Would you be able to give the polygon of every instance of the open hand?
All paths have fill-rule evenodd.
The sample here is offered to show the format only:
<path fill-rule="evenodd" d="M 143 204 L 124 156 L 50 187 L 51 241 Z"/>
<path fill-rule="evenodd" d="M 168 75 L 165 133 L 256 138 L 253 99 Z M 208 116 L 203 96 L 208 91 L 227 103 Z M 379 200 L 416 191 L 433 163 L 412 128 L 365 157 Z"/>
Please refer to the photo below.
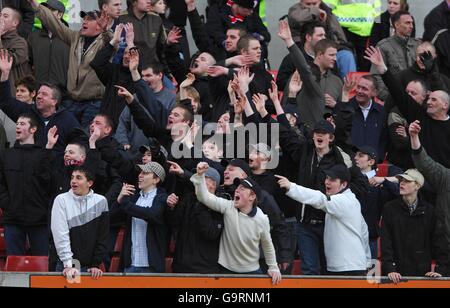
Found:
<path fill-rule="evenodd" d="M 47 144 L 46 148 L 49 149 L 53 149 L 54 145 L 57 143 L 59 136 L 57 133 L 58 129 L 57 126 L 53 126 L 48 130 L 47 139 Z"/>
<path fill-rule="evenodd" d="M 179 39 L 182 38 L 181 31 L 179 28 L 174 26 L 170 31 L 167 36 L 167 44 L 170 45 L 174 45 L 178 43 L 179 43 Z"/>

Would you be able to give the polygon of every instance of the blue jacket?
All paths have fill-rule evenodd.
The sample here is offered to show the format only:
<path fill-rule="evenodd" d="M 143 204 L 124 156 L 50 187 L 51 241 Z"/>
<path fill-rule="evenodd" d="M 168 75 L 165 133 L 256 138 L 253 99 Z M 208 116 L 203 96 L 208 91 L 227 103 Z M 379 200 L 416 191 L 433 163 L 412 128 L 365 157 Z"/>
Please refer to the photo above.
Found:
<path fill-rule="evenodd" d="M 156 272 L 165 272 L 165 257 L 167 253 L 169 244 L 169 229 L 165 221 L 165 212 L 167 205 L 167 193 L 162 189 L 158 187 L 157 193 L 153 201 L 152 207 L 143 207 L 136 205 L 136 203 L 140 196 L 140 191 L 133 196 L 122 201 L 121 205 L 114 203 L 128 215 L 125 231 L 123 253 L 122 257 L 121 268 L 125 268 L 131 266 L 132 231 L 132 217 L 143 219 L 147 222 L 147 246 L 149 262 L 149 266 L 154 268 Z"/>
<path fill-rule="evenodd" d="M 387 133 L 385 115 L 384 107 L 377 103 L 373 102 L 366 120 L 364 120 L 363 114 L 355 98 L 354 98 L 348 103 L 353 109 L 354 113 L 352 122 L 351 139 L 354 146 L 371 146 L 372 148 L 377 150 L 378 158 L 379 160 L 383 160 L 385 156 Z"/>

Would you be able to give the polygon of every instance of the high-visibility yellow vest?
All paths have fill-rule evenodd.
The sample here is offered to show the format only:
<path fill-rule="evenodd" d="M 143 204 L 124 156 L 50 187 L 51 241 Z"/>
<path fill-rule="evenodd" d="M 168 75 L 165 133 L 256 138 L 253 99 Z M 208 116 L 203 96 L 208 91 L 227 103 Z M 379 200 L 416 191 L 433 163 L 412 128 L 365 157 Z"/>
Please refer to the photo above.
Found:
<path fill-rule="evenodd" d="M 381 14 L 381 7 L 382 5 L 381 0 L 324 0 L 325 3 L 331 8 L 333 13 L 337 18 L 341 26 L 351 32 L 363 37 L 367 37 L 370 36 L 373 25 L 375 21 Z"/>
<path fill-rule="evenodd" d="M 70 20 L 70 18 L 68 13 L 69 7 L 69 1 L 71 0 L 58 0 L 65 6 L 66 10 L 65 14 L 64 14 L 63 18 L 68 24 Z M 41 21 L 40 19 L 36 17 L 34 21 L 34 28 L 41 29 L 42 27 Z M 36 0 L 40 3 L 46 2 L 48 0 Z"/>
<path fill-rule="evenodd" d="M 265 0 L 260 0 L 259 5 L 259 15 L 264 25 L 267 27 L 268 25 L 266 17 L 266 7 Z"/>

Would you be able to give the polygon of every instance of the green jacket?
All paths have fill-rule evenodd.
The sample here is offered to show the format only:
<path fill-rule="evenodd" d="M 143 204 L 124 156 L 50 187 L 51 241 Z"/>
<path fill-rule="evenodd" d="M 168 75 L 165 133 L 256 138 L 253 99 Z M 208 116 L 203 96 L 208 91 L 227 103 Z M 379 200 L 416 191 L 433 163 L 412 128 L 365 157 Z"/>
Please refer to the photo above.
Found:
<path fill-rule="evenodd" d="M 429 157 L 425 150 L 421 147 L 419 150 L 413 151 L 413 160 L 416 167 L 424 176 L 426 181 L 433 187 L 437 195 L 435 207 L 437 220 L 436 227 L 436 232 L 441 243 L 442 257 L 437 257 L 438 260 L 444 258 L 443 266 L 445 266 L 445 269 L 441 269 L 442 273 L 437 269 L 436 271 L 444 275 L 449 275 L 448 271 L 450 263 L 450 169 L 446 168 Z"/>

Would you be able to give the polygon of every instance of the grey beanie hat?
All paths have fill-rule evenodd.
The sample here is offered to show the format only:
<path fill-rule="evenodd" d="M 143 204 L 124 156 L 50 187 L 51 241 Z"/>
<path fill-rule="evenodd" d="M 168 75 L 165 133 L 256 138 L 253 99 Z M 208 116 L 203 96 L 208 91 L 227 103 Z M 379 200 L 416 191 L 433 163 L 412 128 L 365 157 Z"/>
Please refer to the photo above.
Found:
<path fill-rule="evenodd" d="M 209 167 L 205 174 L 205 177 L 207 177 L 215 181 L 217 186 L 217 188 L 220 184 L 221 177 L 219 173 L 216 169 Z"/>

